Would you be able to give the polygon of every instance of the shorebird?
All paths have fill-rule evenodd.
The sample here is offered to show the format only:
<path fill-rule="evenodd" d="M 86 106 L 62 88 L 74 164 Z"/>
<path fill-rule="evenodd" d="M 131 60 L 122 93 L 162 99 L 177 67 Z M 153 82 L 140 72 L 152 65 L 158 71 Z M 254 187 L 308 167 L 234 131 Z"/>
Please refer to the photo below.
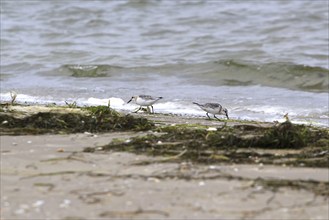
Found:
<path fill-rule="evenodd" d="M 137 112 L 142 109 L 142 106 L 146 106 L 149 110 L 149 105 L 152 109 L 152 113 L 154 113 L 153 104 L 159 100 L 163 98 L 164 97 L 154 97 L 147 95 L 140 95 L 136 96 L 132 96 L 130 100 L 126 103 L 130 103 L 133 99 L 136 103 L 137 104 L 141 106 L 133 113 L 137 113 Z"/>
<path fill-rule="evenodd" d="M 216 117 L 216 113 L 217 114 L 225 115 L 229 120 L 228 114 L 228 110 L 227 109 L 222 107 L 223 106 L 217 103 L 209 103 L 201 104 L 194 102 L 192 103 L 198 105 L 201 109 L 205 111 L 208 118 L 210 119 L 210 116 L 207 114 L 209 113 L 213 114 L 216 119 L 219 120 L 221 120 L 220 119 Z"/>

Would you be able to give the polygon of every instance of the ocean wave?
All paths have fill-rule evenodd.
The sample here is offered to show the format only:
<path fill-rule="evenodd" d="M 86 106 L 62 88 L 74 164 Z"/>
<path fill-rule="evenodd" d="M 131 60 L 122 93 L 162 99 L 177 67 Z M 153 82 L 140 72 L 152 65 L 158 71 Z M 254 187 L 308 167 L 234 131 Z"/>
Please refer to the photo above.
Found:
<path fill-rule="evenodd" d="M 142 75 L 153 75 L 182 77 L 188 82 L 192 84 L 198 84 L 218 86 L 226 85 L 227 86 L 239 86 L 258 85 L 283 88 L 306 91 L 317 92 L 327 92 L 329 84 L 329 70 L 325 68 L 309 66 L 299 64 L 278 62 L 266 63 L 257 63 L 249 61 L 229 60 L 217 60 L 219 61 L 200 63 L 180 63 L 155 66 L 146 66 L 126 67 L 102 64 L 88 65 L 80 65 L 70 64 L 64 65 L 52 72 L 55 72 L 74 77 L 105 77 L 122 76 L 130 79 L 138 77 Z"/>

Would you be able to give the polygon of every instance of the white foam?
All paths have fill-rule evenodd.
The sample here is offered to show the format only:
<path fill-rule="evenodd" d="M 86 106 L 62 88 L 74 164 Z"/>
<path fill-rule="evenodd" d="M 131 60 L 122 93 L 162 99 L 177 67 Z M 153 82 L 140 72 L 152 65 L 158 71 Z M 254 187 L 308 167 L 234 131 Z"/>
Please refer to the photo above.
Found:
<path fill-rule="evenodd" d="M 17 94 L 17 96 L 15 100 L 15 102 L 20 103 L 33 103 L 46 104 L 53 103 L 56 101 L 48 98 L 37 97 L 24 94 Z M 0 101 L 3 102 L 11 102 L 12 99 L 11 96 L 10 92 L 6 93 L 0 93 Z M 57 100 L 56 103 L 61 101 Z"/>
<path fill-rule="evenodd" d="M 124 104 L 124 101 L 122 99 L 113 97 L 106 99 L 101 99 L 92 97 L 85 100 L 81 102 L 85 105 L 91 105 L 93 106 L 102 105 L 106 106 L 111 105 L 109 106 L 113 108 L 117 108 L 121 109 Z"/>
<path fill-rule="evenodd" d="M 305 109 L 297 108 L 292 109 L 284 106 L 256 105 L 236 105 L 234 106 L 228 106 L 230 119 L 265 121 L 269 122 L 276 121 L 282 122 L 285 120 L 283 116 L 287 113 L 291 121 L 295 123 L 312 124 L 322 126 L 329 126 L 327 122 L 328 116 L 321 111 L 321 109 L 317 112 L 311 112 L 317 115 L 310 117 L 306 117 L 311 113 L 309 112 L 305 112 Z M 66 101 L 69 103 L 76 102 L 78 106 L 108 106 L 110 101 L 110 107 L 118 110 L 133 111 L 139 107 L 139 106 L 132 102 L 128 104 L 122 98 L 113 97 L 102 99 L 93 97 L 76 99 L 58 100 L 48 96 L 46 97 L 32 96 L 24 94 L 17 94 L 16 103 L 29 103 L 46 104 L 55 103 L 58 105 L 66 105 Z M 178 100 L 169 101 L 165 102 L 161 100 L 157 103 L 153 105 L 155 113 L 170 113 L 180 115 L 186 115 L 202 117 L 206 117 L 205 112 L 195 105 L 189 102 Z M 12 98 L 10 92 L 5 93 L 0 93 L 0 102 L 10 102 Z"/>
<path fill-rule="evenodd" d="M 192 115 L 200 115 L 204 114 L 204 112 L 194 105 L 190 104 L 183 103 L 177 102 L 164 102 L 162 103 L 158 103 L 153 106 L 155 107 L 158 112 L 165 113 L 181 114 Z"/>

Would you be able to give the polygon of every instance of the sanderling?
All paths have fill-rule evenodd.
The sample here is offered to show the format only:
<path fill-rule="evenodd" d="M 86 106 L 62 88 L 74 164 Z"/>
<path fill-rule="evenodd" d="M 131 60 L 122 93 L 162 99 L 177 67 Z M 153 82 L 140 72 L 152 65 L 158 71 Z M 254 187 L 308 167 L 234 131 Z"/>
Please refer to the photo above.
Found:
<path fill-rule="evenodd" d="M 142 109 L 142 106 L 146 106 L 149 110 L 149 106 L 151 106 L 152 110 L 152 113 L 154 113 L 153 104 L 159 100 L 163 98 L 164 97 L 154 97 L 147 95 L 140 95 L 136 96 L 132 96 L 132 98 L 126 103 L 130 103 L 133 99 L 136 103 L 137 104 L 141 106 L 135 111 L 135 113 Z"/>
<path fill-rule="evenodd" d="M 201 104 L 194 102 L 192 103 L 195 104 L 199 106 L 202 110 L 206 111 L 206 114 L 210 120 L 210 118 L 208 114 L 209 113 L 213 114 L 216 119 L 221 120 L 216 117 L 216 114 L 220 114 L 225 115 L 229 120 L 228 113 L 227 109 L 222 107 L 220 104 L 216 103 L 211 103 Z"/>

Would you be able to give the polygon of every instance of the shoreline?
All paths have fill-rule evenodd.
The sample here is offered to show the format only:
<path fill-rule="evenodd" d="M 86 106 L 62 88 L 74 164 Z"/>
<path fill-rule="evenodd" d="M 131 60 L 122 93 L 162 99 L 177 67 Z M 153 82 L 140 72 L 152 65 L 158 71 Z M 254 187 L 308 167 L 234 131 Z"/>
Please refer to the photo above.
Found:
<path fill-rule="evenodd" d="M 113 97 L 105 99 L 99 99 L 90 97 L 91 101 L 82 101 L 77 103 L 76 101 L 61 101 L 47 102 L 27 101 L 23 102 L 21 98 L 20 101 L 14 102 L 20 105 L 31 106 L 35 105 L 36 106 L 61 107 L 73 107 L 102 106 L 107 106 L 112 98 L 111 104 L 115 107 L 113 109 L 119 112 L 127 114 L 134 112 L 134 106 L 129 106 L 132 108 L 129 108 L 123 104 L 121 104 L 126 102 L 120 98 Z M 325 119 L 326 115 L 322 115 L 319 119 L 319 117 L 313 118 L 307 115 L 300 115 L 296 116 L 293 111 L 287 109 L 285 112 L 289 113 L 292 117 L 290 119 L 292 123 L 297 124 L 301 124 L 325 128 L 329 128 L 329 126 Z M 161 105 L 159 112 L 155 111 L 157 115 L 171 115 L 179 117 L 198 118 L 206 118 L 206 112 L 197 107 L 198 112 L 188 110 L 193 110 L 194 104 L 188 108 L 184 108 L 183 107 L 184 111 L 177 111 L 173 108 L 171 113 L 164 109 L 164 104 L 166 103 L 157 103 L 154 105 Z M 277 110 L 283 114 L 279 118 L 277 114 L 272 114 L 260 117 L 248 115 L 250 113 L 246 112 L 232 115 L 231 119 L 239 121 L 253 121 L 262 123 L 263 122 L 267 122 L 271 123 L 276 121 L 280 122 L 284 122 L 284 114 L 281 110 Z M 11 99 L 9 91 L 7 97 L 2 99 L 0 103 L 6 103 L 10 104 L 12 97 Z M 227 118 L 219 116 L 223 120 Z M 139 105 L 135 105 L 135 111 L 138 106 Z M 147 118 L 147 114 L 142 114 Z M 170 103 L 170 100 L 167 100 L 167 103 Z M 166 106 L 170 109 L 172 107 Z M 138 114 L 141 114 L 140 110 Z M 112 102 L 117 103 L 113 104 Z M 246 113 L 247 115 L 243 115 Z"/>
<path fill-rule="evenodd" d="M 60 126 L 58 131 L 52 128 L 45 132 L 41 129 L 34 135 L 27 133 L 23 135 L 4 133 L 10 131 L 3 128 L 10 120 L 6 123 L 1 122 L 1 186 L 2 190 L 1 201 L 1 218 L 6 219 L 106 219 L 110 218 L 125 219 L 160 219 L 203 219 L 233 218 L 238 219 L 270 219 L 274 216 L 289 219 L 328 219 L 329 174 L 327 166 L 322 162 L 328 158 L 327 143 L 315 142 L 324 146 L 309 145 L 308 141 L 304 147 L 263 147 L 238 147 L 234 145 L 217 149 L 207 146 L 223 139 L 215 139 L 219 135 L 225 136 L 224 140 L 236 141 L 242 139 L 241 145 L 252 138 L 264 135 L 281 124 L 231 120 L 226 123 L 206 120 L 202 118 L 192 118 L 160 114 L 151 115 L 135 114 L 127 117 L 136 127 L 128 127 L 103 127 L 102 123 L 97 124 L 105 129 L 115 129 L 101 132 L 65 132 Z M 17 110 L 4 112 L 2 106 L 0 116 L 11 115 L 28 117 L 43 112 L 54 113 L 51 118 L 60 114 L 79 114 L 85 110 L 79 108 L 32 106 L 33 112 L 21 114 Z M 315 135 L 317 130 L 329 134 L 328 129 L 297 125 L 296 129 L 309 128 L 315 132 L 309 134 Z M 117 115 L 110 111 L 111 117 L 126 117 L 122 112 Z M 95 108 L 94 113 L 101 119 L 103 115 Z M 301 154 L 308 154 L 313 157 L 301 158 Z M 324 142 L 327 136 L 322 136 Z M 146 118 L 146 121 L 137 118 Z M 52 125 L 50 120 L 47 126 Z"/>
<path fill-rule="evenodd" d="M 267 164 L 302 167 L 328 167 L 329 152 L 327 148 L 329 144 L 329 128 L 315 127 L 316 126 L 294 124 L 290 122 L 288 116 L 284 122 L 264 122 L 241 120 L 210 120 L 199 117 L 187 117 L 170 114 L 154 114 L 119 112 L 106 106 L 79 107 L 74 106 L 15 105 L 4 104 L 0 105 L 0 129 L 1 135 L 71 134 L 82 133 L 98 134 L 112 132 L 124 132 L 128 131 L 146 133 L 132 138 L 121 139 L 108 143 L 102 147 L 102 151 L 123 151 L 154 156 L 168 155 L 174 157 L 184 152 L 178 159 L 187 160 L 199 163 L 228 163 Z M 90 146 L 82 151 L 93 152 L 98 150 Z"/>

